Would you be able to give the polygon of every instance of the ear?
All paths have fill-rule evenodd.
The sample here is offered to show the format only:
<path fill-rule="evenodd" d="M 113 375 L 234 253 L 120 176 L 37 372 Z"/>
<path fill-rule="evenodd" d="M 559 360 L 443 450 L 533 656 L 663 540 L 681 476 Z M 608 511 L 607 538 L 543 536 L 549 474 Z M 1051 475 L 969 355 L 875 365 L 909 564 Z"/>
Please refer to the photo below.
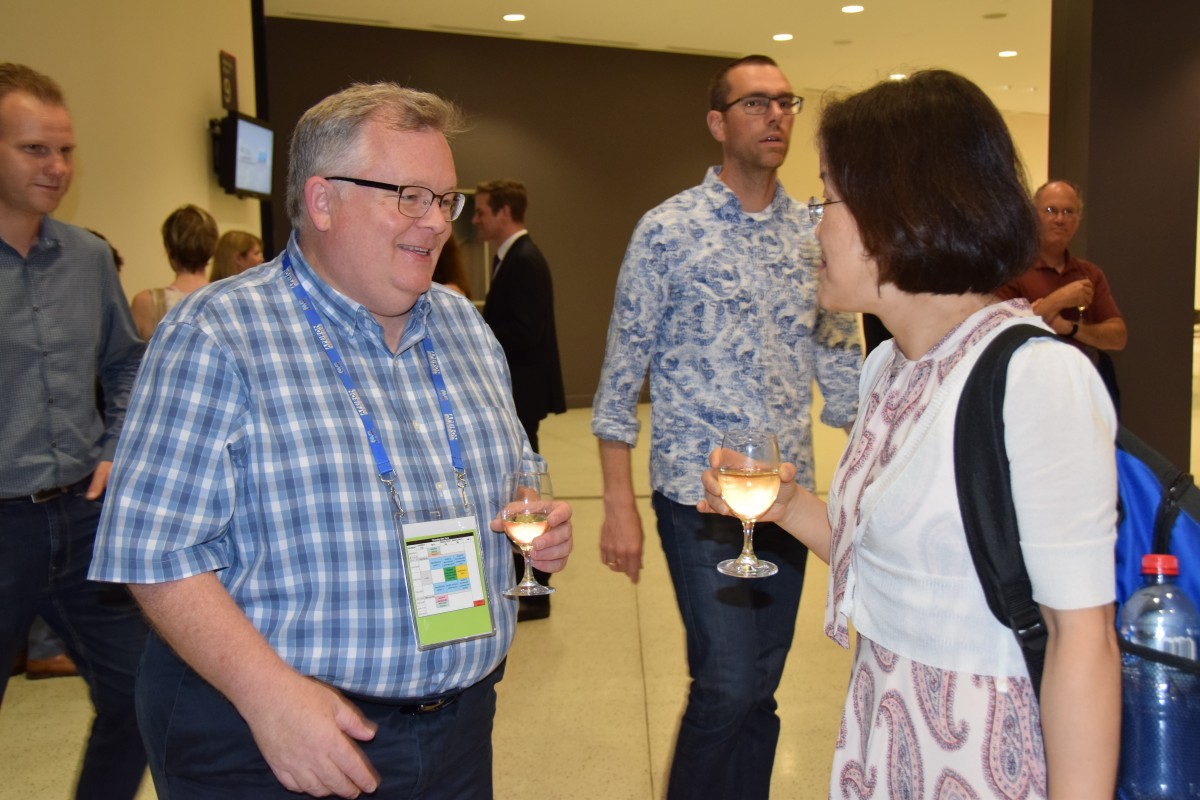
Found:
<path fill-rule="evenodd" d="M 707 112 L 706 123 L 710 133 L 716 141 L 723 143 L 725 140 L 725 134 L 724 127 L 725 119 L 723 113 L 715 110 L 711 110 Z"/>
<path fill-rule="evenodd" d="M 305 207 L 314 228 L 320 231 L 328 231 L 332 224 L 332 213 L 337 200 L 336 191 L 328 181 L 318 176 L 312 176 L 307 179 L 304 186 Z"/>

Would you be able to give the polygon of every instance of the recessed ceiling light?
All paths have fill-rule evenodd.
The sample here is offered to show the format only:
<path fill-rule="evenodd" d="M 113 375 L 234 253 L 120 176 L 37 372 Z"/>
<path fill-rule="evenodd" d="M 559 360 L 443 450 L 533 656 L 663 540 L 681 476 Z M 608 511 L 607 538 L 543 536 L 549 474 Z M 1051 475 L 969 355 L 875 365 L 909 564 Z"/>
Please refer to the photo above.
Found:
<path fill-rule="evenodd" d="M 904 73 L 893 73 L 889 75 L 889 79 L 894 81 L 898 81 L 906 79 L 907 75 Z"/>
<path fill-rule="evenodd" d="M 1018 56 L 1018 52 L 1014 50 L 1006 50 L 998 52 L 998 56 L 1002 58 L 1010 58 Z"/>
<path fill-rule="evenodd" d="M 507 14 L 502 17 L 503 20 L 507 22 L 515 22 L 524 21 L 526 17 L 524 14 Z"/>
<path fill-rule="evenodd" d="M 776 34 L 772 37 L 774 41 L 790 41 L 794 38 L 792 34 L 788 33 L 779 33 L 781 34 Z"/>
<path fill-rule="evenodd" d="M 859 13 L 864 10 L 864 6 L 860 5 L 849 5 L 841 7 L 841 12 L 849 14 Z"/>

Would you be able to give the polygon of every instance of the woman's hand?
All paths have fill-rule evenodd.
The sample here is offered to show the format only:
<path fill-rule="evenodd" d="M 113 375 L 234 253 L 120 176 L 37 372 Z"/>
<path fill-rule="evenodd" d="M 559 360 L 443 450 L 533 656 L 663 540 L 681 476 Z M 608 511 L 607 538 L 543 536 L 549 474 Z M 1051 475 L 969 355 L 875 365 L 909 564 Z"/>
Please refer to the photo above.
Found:
<path fill-rule="evenodd" d="M 731 516 L 736 516 L 723 500 L 718 477 L 722 449 L 716 448 L 710 455 L 710 468 L 702 473 L 701 479 L 705 492 L 705 499 L 697 503 L 697 509 L 702 513 L 713 513 Z M 778 496 L 770 508 L 757 518 L 755 522 L 779 522 L 785 511 L 787 505 L 796 491 L 805 491 L 796 487 L 795 480 L 797 469 L 792 463 L 782 463 L 779 473 L 781 483 Z"/>
<path fill-rule="evenodd" d="M 814 494 L 795 483 L 797 469 L 793 463 L 782 463 L 779 472 L 781 484 L 778 496 L 770 508 L 757 518 L 755 522 L 774 522 L 806 546 L 821 559 L 828 562 L 831 534 L 826 504 Z M 697 510 L 703 513 L 713 513 L 736 517 L 722 499 L 718 477 L 721 452 L 719 448 L 710 453 L 710 468 L 700 475 L 706 497 L 697 504 Z"/>

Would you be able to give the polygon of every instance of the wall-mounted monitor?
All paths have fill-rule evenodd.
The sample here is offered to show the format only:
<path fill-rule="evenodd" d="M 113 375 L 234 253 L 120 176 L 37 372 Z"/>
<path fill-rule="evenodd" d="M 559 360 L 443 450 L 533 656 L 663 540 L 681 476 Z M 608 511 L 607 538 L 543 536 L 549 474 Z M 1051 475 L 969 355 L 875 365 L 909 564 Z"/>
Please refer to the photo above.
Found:
<path fill-rule="evenodd" d="M 269 201 L 272 187 L 273 131 L 266 122 L 235 112 L 230 112 L 226 117 L 212 122 L 214 166 L 219 184 L 227 193 Z"/>

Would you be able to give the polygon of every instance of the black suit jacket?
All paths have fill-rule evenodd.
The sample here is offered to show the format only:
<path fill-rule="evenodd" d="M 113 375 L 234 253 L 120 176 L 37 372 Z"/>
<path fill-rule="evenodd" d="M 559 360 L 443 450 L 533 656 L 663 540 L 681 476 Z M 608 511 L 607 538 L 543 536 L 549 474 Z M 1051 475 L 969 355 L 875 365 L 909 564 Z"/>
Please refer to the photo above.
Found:
<path fill-rule="evenodd" d="M 526 233 L 516 240 L 506 254 L 492 283 L 484 305 L 483 316 L 504 349 L 511 373 L 516 410 L 520 419 L 539 420 L 551 413 L 561 413 L 566 410 L 565 397 L 556 333 L 551 275 L 546 259 Z"/>

